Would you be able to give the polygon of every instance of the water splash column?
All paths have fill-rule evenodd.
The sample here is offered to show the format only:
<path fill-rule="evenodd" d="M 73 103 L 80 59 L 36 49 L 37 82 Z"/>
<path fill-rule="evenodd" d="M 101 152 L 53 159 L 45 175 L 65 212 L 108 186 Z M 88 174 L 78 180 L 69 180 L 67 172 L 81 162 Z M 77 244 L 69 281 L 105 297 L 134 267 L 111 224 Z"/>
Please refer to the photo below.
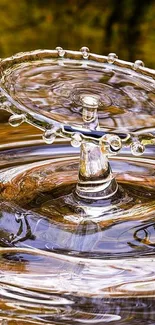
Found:
<path fill-rule="evenodd" d="M 118 186 L 116 181 L 112 173 L 110 165 L 108 159 L 108 153 L 104 144 L 95 144 L 91 141 L 83 139 L 81 147 L 78 182 L 76 188 L 76 194 L 80 197 L 84 199 L 93 199 L 95 200 L 106 199 L 112 196 L 117 192 Z M 85 128 L 94 129 L 99 129 L 98 115 L 97 110 L 99 103 L 99 97 L 92 95 L 83 95 L 82 99 L 83 107 L 83 119 Z"/>

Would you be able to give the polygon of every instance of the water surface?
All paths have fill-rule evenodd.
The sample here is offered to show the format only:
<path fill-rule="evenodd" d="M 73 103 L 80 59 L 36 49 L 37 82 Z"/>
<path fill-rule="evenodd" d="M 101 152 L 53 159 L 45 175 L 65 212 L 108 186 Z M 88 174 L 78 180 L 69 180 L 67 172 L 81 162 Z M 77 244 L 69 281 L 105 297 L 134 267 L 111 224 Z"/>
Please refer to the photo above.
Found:
<path fill-rule="evenodd" d="M 0 181 L 1 185 L 1 216 L 0 221 L 1 243 L 1 275 L 0 290 L 1 298 L 0 315 L 2 324 L 64 324 L 131 324 L 154 324 L 155 320 L 154 309 L 154 266 L 154 203 L 155 199 L 154 188 L 154 160 L 147 160 L 153 153 L 151 148 L 146 151 L 146 160 L 142 159 L 135 161 L 127 159 L 112 161 L 112 166 L 119 182 L 131 194 L 137 196 L 136 192 L 138 188 L 137 216 L 122 214 L 119 221 L 112 220 L 104 223 L 87 222 L 75 223 L 62 220 L 58 215 L 48 215 L 50 209 L 51 214 L 51 199 L 58 195 L 63 195 L 73 187 L 77 178 L 78 150 L 63 142 L 51 146 L 43 144 L 37 131 L 31 127 L 24 125 L 13 131 L 5 124 L 0 127 L 7 136 L 8 142 L 4 139 L 0 155 L 1 159 Z"/>

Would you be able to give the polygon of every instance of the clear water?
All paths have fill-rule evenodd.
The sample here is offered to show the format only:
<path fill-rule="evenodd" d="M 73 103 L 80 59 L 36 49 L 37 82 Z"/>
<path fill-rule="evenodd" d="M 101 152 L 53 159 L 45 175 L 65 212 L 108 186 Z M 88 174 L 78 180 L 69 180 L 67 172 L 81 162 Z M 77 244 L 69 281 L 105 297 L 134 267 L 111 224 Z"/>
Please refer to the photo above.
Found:
<path fill-rule="evenodd" d="M 5 325 L 24 324 L 91 324 L 137 325 L 155 323 L 154 299 L 155 285 L 155 262 L 154 258 L 155 236 L 154 210 L 155 202 L 154 146 L 147 146 L 143 156 L 133 157 L 129 147 L 123 148 L 119 155 L 110 157 L 110 163 L 119 189 L 114 196 L 97 202 L 79 199 L 75 193 L 79 162 L 79 148 L 71 147 L 69 142 L 58 140 L 53 145 L 45 145 L 39 134 L 32 127 L 23 125 L 11 132 L 8 124 L 1 125 L 1 131 L 4 135 L 0 155 L 0 252 L 1 256 L 0 293 L 1 297 L 0 308 L 1 323 Z M 137 128 L 138 136 L 144 134 L 143 142 L 148 145 L 148 128 L 151 128 L 151 142 L 154 137 L 154 112 L 154 95 L 152 79 L 141 83 L 129 75 L 124 77 L 107 67 L 102 73 L 87 68 L 75 70 L 67 67 L 62 68 L 46 63 L 40 67 L 38 62 L 30 67 L 26 64 L 7 69 L 2 79 L 3 87 L 18 105 L 11 109 L 18 112 L 21 107 L 27 107 L 23 114 L 27 114 L 28 110 L 35 112 L 33 123 L 42 114 L 45 118 L 53 118 L 59 122 L 65 118 L 67 124 L 81 125 L 83 121 L 81 103 L 78 96 L 93 95 L 100 101 L 99 121 L 101 129 L 123 131 L 123 123 L 126 122 L 126 133 L 131 133 Z M 63 113 L 61 100 L 65 103 Z M 53 85 L 54 72 L 56 81 Z M 93 88 L 96 79 L 97 86 Z M 71 97 L 73 102 L 67 102 Z M 45 129 L 43 123 L 40 129 Z M 50 83 L 44 83 L 48 79 Z M 60 109 L 56 106 L 60 103 Z M 52 106 L 52 112 L 48 111 Z"/>
<path fill-rule="evenodd" d="M 20 147 L 12 148 L 12 144 L 5 144 L 0 154 L 1 160 L 0 182 L 1 186 L 1 216 L 0 220 L 1 256 L 1 279 L 0 284 L 1 304 L 0 318 L 6 320 L 3 324 L 57 324 L 120 324 L 151 324 L 155 323 L 154 306 L 154 270 L 155 266 L 154 257 L 154 242 L 155 238 L 154 223 L 154 207 L 155 201 L 154 180 L 154 163 L 151 148 L 147 150 L 146 159 L 123 156 L 112 159 L 111 163 L 117 180 L 128 196 L 130 200 L 119 219 L 114 219 L 115 213 L 106 221 L 95 222 L 95 220 L 72 222 L 72 219 L 60 217 L 57 209 L 51 207 L 55 197 L 62 196 L 71 192 L 77 179 L 78 157 L 78 150 L 65 143 L 57 143 L 51 146 L 37 143 L 37 137 L 33 135 L 31 139 L 31 146 L 26 146 L 23 138 L 23 147 L 20 139 Z M 26 127 L 24 126 L 13 132 L 12 141 L 19 139 Z M 68 215 L 64 207 L 64 215 Z M 134 204 L 130 204 L 132 197 Z"/>
<path fill-rule="evenodd" d="M 38 114 L 62 123 L 77 126 L 83 125 L 83 96 L 90 96 L 98 98 L 98 110 L 99 125 L 101 129 L 109 131 L 120 131 L 128 133 L 143 128 L 155 127 L 155 120 L 154 116 L 155 110 L 155 101 L 154 97 L 155 85 L 152 78 L 141 75 L 134 70 L 124 69 L 108 63 L 103 63 L 91 61 L 70 59 L 65 58 L 61 59 L 44 58 L 42 52 L 39 59 L 36 53 L 33 57 L 33 62 L 27 61 L 27 57 L 22 58 L 22 62 L 18 64 L 18 58 L 9 63 L 4 59 L 1 83 L 2 88 L 8 93 L 13 103 L 16 103 L 18 108 L 26 111 L 24 112 L 35 112 L 34 119 L 36 119 Z"/>

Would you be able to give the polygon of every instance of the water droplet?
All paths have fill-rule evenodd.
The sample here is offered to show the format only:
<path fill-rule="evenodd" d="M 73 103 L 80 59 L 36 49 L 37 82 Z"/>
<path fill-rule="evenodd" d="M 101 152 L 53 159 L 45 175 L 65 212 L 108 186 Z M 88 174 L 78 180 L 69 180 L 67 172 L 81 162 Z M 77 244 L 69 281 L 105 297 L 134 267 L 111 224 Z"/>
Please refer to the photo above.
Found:
<path fill-rule="evenodd" d="M 101 147 L 103 146 L 106 151 L 109 152 L 117 152 L 122 148 L 122 144 L 121 140 L 119 136 L 114 134 L 106 134 L 100 139 L 100 143 Z"/>
<path fill-rule="evenodd" d="M 63 57 L 65 54 L 65 50 L 61 47 L 56 47 L 56 51 L 57 50 L 60 57 Z"/>
<path fill-rule="evenodd" d="M 9 123 L 12 127 L 16 127 L 22 124 L 25 120 L 25 115 L 23 114 L 15 114 L 11 116 L 10 117 L 8 123 L 9 121 Z"/>
<path fill-rule="evenodd" d="M 131 153 L 135 156 L 140 156 L 144 153 L 145 149 L 145 146 L 141 143 L 139 142 L 141 141 L 135 141 L 137 142 L 133 142 L 131 145 Z"/>
<path fill-rule="evenodd" d="M 110 146 L 111 151 L 119 151 L 121 149 L 122 145 L 120 137 L 116 135 L 111 135 L 108 140 L 108 142 Z"/>
<path fill-rule="evenodd" d="M 108 63 L 113 64 L 118 57 L 115 53 L 109 53 L 108 56 L 107 61 Z"/>
<path fill-rule="evenodd" d="M 75 133 L 72 135 L 71 144 L 73 147 L 79 147 L 81 145 L 82 139 L 81 135 L 79 133 Z"/>
<path fill-rule="evenodd" d="M 95 129 L 99 126 L 98 124 L 98 120 L 97 109 L 99 105 L 99 96 L 86 94 L 82 94 L 80 97 L 80 100 L 83 107 L 82 114 L 83 121 L 87 123 L 91 123 L 91 122 L 95 121 L 95 125 L 94 123 L 93 127 Z M 91 125 L 90 127 L 92 127 Z"/>
<path fill-rule="evenodd" d="M 84 59 L 88 59 L 90 50 L 89 49 L 88 47 L 83 47 L 79 50 L 82 52 L 83 56 Z"/>
<path fill-rule="evenodd" d="M 52 129 L 46 130 L 42 137 L 43 137 L 43 140 L 48 144 L 52 144 L 54 141 L 56 137 L 56 131 L 53 127 Z"/>
<path fill-rule="evenodd" d="M 135 71 L 136 70 L 140 67 L 144 67 L 144 65 L 143 61 L 139 60 L 136 60 L 133 65 L 132 67 Z"/>
<path fill-rule="evenodd" d="M 92 107 L 97 108 L 99 104 L 99 98 L 98 96 L 90 95 L 81 95 L 81 98 L 80 99 L 83 106 L 88 107 Z"/>
<path fill-rule="evenodd" d="M 91 110 L 88 108 L 84 107 L 82 113 L 82 117 L 84 122 L 89 122 L 89 123 L 93 121 L 94 121 L 94 120 L 96 116 L 96 109 L 94 110 L 91 109 Z"/>

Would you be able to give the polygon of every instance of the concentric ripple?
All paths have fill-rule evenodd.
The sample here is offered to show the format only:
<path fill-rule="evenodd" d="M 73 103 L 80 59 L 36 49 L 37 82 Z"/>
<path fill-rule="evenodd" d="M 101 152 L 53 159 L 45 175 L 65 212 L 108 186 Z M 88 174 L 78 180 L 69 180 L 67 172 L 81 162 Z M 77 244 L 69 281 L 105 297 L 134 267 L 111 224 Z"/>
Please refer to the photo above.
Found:
<path fill-rule="evenodd" d="M 154 303 L 155 285 L 155 223 L 154 219 L 155 195 L 154 151 L 147 147 L 143 158 L 132 158 L 127 148 L 118 157 L 111 157 L 111 165 L 119 187 L 114 196 L 97 202 L 79 199 L 74 191 L 77 180 L 79 159 L 78 149 L 58 140 L 54 146 L 46 146 L 35 134 L 34 139 L 28 136 L 22 144 L 21 136 L 23 128 L 12 137 L 13 144 L 4 143 L 0 155 L 0 252 L 1 259 L 0 280 L 0 320 L 2 325 L 27 324 L 65 324 L 69 325 L 86 324 L 145 325 L 154 325 L 155 321 Z M 4 98 L 10 101 L 10 112 L 24 115 L 19 116 L 21 123 L 26 113 L 28 122 L 35 125 L 35 120 L 40 122 L 36 125 L 44 130 L 51 127 L 53 121 L 76 126 L 83 125 L 83 109 L 93 97 L 93 106 L 97 105 L 99 123 L 102 130 L 119 131 L 127 133 L 137 130 L 151 128 L 155 131 L 155 91 L 153 78 L 138 73 L 133 69 L 122 69 L 112 64 L 83 59 L 77 60 L 65 57 L 59 58 L 60 49 L 53 52 L 45 53 L 36 52 L 34 56 L 30 54 L 19 54 L 11 59 L 2 60 L 1 73 L 2 103 Z M 45 126 L 45 118 L 48 122 Z"/>
<path fill-rule="evenodd" d="M 124 197 L 124 203 L 115 210 L 115 202 L 108 202 L 113 207 L 112 214 L 105 213 L 105 220 L 98 221 L 100 210 L 96 211 L 98 223 L 93 220 L 88 222 L 84 219 L 75 220 L 69 219 L 68 211 L 64 211 L 66 219 L 60 217 L 58 202 L 54 207 L 50 206 L 56 196 L 68 197 L 77 177 L 78 160 L 77 151 L 66 144 L 62 143 L 54 146 L 35 146 L 6 150 L 1 152 L 1 164 L 0 177 L 1 199 L 0 206 L 1 210 L 0 227 L 1 246 L 0 250 L 1 258 L 0 291 L 1 298 L 0 311 L 1 320 L 8 325 L 13 324 L 76 324 L 130 324 L 132 318 L 133 324 L 154 324 L 154 285 L 155 281 L 154 242 L 155 235 L 154 228 L 154 206 L 155 202 L 154 181 L 154 161 L 146 157 L 145 159 L 133 158 L 126 156 L 113 159 L 112 164 L 117 180 L 126 193 Z"/>
<path fill-rule="evenodd" d="M 15 65 L 10 68 L 5 70 L 2 76 L 1 86 L 10 95 L 12 99 L 16 101 L 17 107 L 21 105 L 29 110 L 53 119 L 64 124 L 70 124 L 76 126 L 83 124 L 82 113 L 83 107 L 81 98 L 88 95 L 95 96 L 97 95 L 99 100 L 98 113 L 100 127 L 105 130 L 118 130 L 124 132 L 133 131 L 145 127 L 155 127 L 155 121 L 154 117 L 155 113 L 155 87 L 152 78 L 147 78 L 127 69 L 122 71 L 115 67 L 107 64 L 97 65 L 83 61 L 69 60 L 65 59 L 61 60 L 57 59 L 45 60 L 39 61 L 27 62 Z"/>

